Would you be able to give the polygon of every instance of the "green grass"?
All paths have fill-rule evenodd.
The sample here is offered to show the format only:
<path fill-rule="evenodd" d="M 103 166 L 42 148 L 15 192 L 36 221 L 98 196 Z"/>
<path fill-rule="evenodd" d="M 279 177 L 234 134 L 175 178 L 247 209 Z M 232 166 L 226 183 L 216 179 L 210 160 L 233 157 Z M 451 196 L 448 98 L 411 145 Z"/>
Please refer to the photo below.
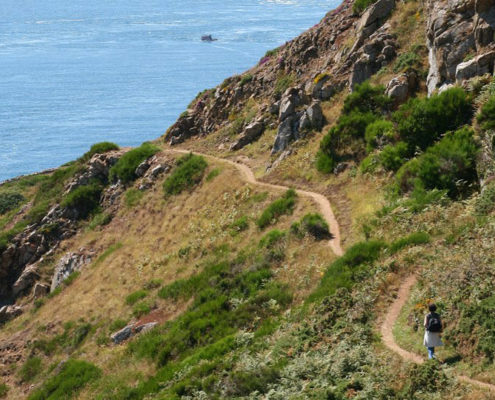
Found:
<path fill-rule="evenodd" d="M 28 382 L 32 381 L 35 377 L 39 375 L 42 370 L 42 362 L 41 358 L 35 356 L 35 357 L 28 358 L 19 371 L 19 376 L 23 382 Z"/>
<path fill-rule="evenodd" d="M 250 74 L 245 74 L 247 75 L 243 75 L 240 81 L 240 85 L 241 87 L 250 82 L 253 80 L 253 76 Z"/>
<path fill-rule="evenodd" d="M 208 164 L 203 157 L 191 153 L 182 157 L 177 161 L 177 165 L 168 178 L 164 181 L 163 189 L 166 196 L 179 194 L 184 190 L 192 188 L 201 182 L 205 170 Z"/>
<path fill-rule="evenodd" d="M 211 170 L 206 177 L 206 181 L 211 181 L 220 174 L 221 170 L 219 168 L 215 168 Z"/>
<path fill-rule="evenodd" d="M 0 215 L 12 210 L 18 207 L 22 203 L 26 200 L 24 196 L 20 193 L 14 192 L 0 192 Z"/>
<path fill-rule="evenodd" d="M 263 212 L 256 222 L 259 228 L 263 229 L 269 225 L 277 222 L 278 218 L 283 215 L 287 215 L 292 213 L 294 209 L 296 203 L 297 195 L 294 189 L 289 189 L 284 195 L 283 197 L 276 200 L 269 205 Z"/>
<path fill-rule="evenodd" d="M 78 187 L 73 191 L 64 197 L 60 205 L 65 208 L 69 208 L 77 211 L 77 215 L 79 219 L 85 219 L 95 210 L 99 207 L 99 202 L 103 188 L 101 184 L 97 182 L 94 182 L 87 185 L 83 185 Z"/>
<path fill-rule="evenodd" d="M 151 311 L 152 307 L 150 303 L 146 301 L 143 301 L 138 303 L 134 304 L 133 309 L 133 315 L 138 318 L 145 315 L 149 314 Z"/>
<path fill-rule="evenodd" d="M 101 374 L 101 370 L 92 364 L 87 362 L 73 359 L 69 359 L 61 369 L 60 373 L 48 379 L 43 386 L 28 397 L 29 400 L 44 400 L 67 399 L 75 397 L 85 385 L 100 378 Z"/>
<path fill-rule="evenodd" d="M 233 235 L 237 235 L 237 234 L 246 230 L 249 228 L 249 221 L 247 216 L 242 216 L 234 221 L 230 226 L 232 236 Z"/>
<path fill-rule="evenodd" d="M 120 179 L 123 183 L 127 184 L 135 180 L 137 177 L 135 173 L 136 168 L 144 161 L 160 151 L 158 147 L 150 143 L 146 142 L 140 146 L 131 150 L 124 154 L 110 170 L 110 180 L 113 181 Z"/>
<path fill-rule="evenodd" d="M 104 226 L 110 223 L 112 219 L 112 215 L 105 212 L 101 212 L 94 215 L 89 224 L 88 227 L 91 230 L 93 230 L 100 226 Z"/>
<path fill-rule="evenodd" d="M 8 393 L 9 390 L 8 386 L 4 383 L 0 383 L 0 398 L 5 398 Z"/>
<path fill-rule="evenodd" d="M 98 265 L 102 263 L 111 255 L 116 251 L 123 247 L 123 245 L 121 242 L 117 242 L 104 251 L 96 260 L 94 264 L 94 266 Z"/>
<path fill-rule="evenodd" d="M 366 8 L 375 2 L 377 0 L 356 0 L 353 5 L 353 10 L 354 12 L 359 14 L 363 12 Z"/>
<path fill-rule="evenodd" d="M 130 188 L 125 192 L 124 199 L 124 203 L 127 208 L 130 208 L 134 207 L 139 204 L 140 200 L 144 197 L 144 192 L 136 188 Z"/>
<path fill-rule="evenodd" d="M 397 252 L 406 247 L 413 245 L 417 245 L 430 243 L 431 239 L 429 235 L 425 232 L 417 232 L 405 237 L 397 240 L 393 242 L 389 245 L 389 251 L 393 254 Z"/>
<path fill-rule="evenodd" d="M 127 296 L 125 302 L 129 305 L 133 305 L 144 298 L 148 296 L 148 292 L 145 290 L 139 290 L 132 293 Z"/>

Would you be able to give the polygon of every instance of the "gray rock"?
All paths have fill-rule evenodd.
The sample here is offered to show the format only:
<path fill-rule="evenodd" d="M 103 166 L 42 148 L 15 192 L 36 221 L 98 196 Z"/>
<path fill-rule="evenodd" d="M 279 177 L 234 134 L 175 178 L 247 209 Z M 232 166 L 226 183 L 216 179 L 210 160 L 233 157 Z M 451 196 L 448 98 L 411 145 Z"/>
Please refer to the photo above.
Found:
<path fill-rule="evenodd" d="M 62 284 L 64 280 L 68 278 L 73 272 L 79 271 L 86 265 L 92 261 L 93 254 L 89 253 L 73 253 L 71 252 L 64 255 L 57 264 L 52 278 L 51 291 L 53 291 Z"/>
<path fill-rule="evenodd" d="M 403 74 L 399 76 L 392 79 L 387 85 L 385 92 L 387 96 L 395 100 L 396 104 L 402 103 L 407 99 L 410 94 L 409 78 L 407 74 Z"/>
<path fill-rule="evenodd" d="M 294 101 L 293 96 L 289 96 L 282 98 L 280 105 L 279 116 L 279 121 L 283 121 L 293 114 L 294 114 L 296 106 L 296 102 Z"/>
<path fill-rule="evenodd" d="M 280 106 L 280 101 L 276 101 L 270 105 L 269 110 L 270 114 L 274 115 L 278 115 L 279 114 Z"/>
<path fill-rule="evenodd" d="M 352 50 L 354 50 L 361 46 L 362 42 L 371 35 L 385 22 L 386 18 L 391 13 L 395 6 L 395 0 L 379 0 L 367 9 L 362 16 L 357 25 L 356 29 L 358 33 L 358 37 L 355 45 Z"/>
<path fill-rule="evenodd" d="M 20 315 L 21 315 L 23 311 L 22 307 L 13 305 L 8 305 L 10 306 L 4 306 L 0 308 L 0 323 L 3 323 L 15 318 Z"/>
<path fill-rule="evenodd" d="M 495 55 L 495 50 L 487 53 L 477 56 L 471 60 L 458 64 L 456 70 L 456 81 L 460 83 L 476 76 L 480 76 L 488 73 L 492 74 L 494 69 Z"/>
<path fill-rule="evenodd" d="M 320 101 L 315 101 L 308 107 L 305 114 L 307 115 L 309 119 L 310 125 L 313 129 L 319 130 L 322 128 L 324 119 Z"/>
<path fill-rule="evenodd" d="M 50 289 L 50 288 L 48 285 L 40 283 L 36 283 L 34 287 L 33 292 L 34 299 L 37 299 L 45 296 L 49 293 Z"/>
<path fill-rule="evenodd" d="M 150 323 L 143 324 L 135 327 L 133 331 L 134 331 L 135 334 L 148 332 L 158 325 L 158 323 L 156 322 L 148 322 Z"/>
<path fill-rule="evenodd" d="M 26 267 L 18 279 L 17 279 L 12 288 L 12 293 L 16 298 L 20 293 L 33 286 L 33 285 L 39 278 L 38 269 L 36 264 L 33 264 Z"/>
<path fill-rule="evenodd" d="M 297 139 L 299 134 L 298 131 L 299 117 L 298 119 L 296 115 L 292 115 L 284 120 L 280 123 L 275 141 L 271 153 L 274 154 L 282 151 L 286 149 L 291 142 Z"/>
<path fill-rule="evenodd" d="M 119 344 L 128 339 L 133 335 L 133 325 L 129 325 L 114 333 L 110 336 L 111 340 L 116 344 Z"/>
<path fill-rule="evenodd" d="M 135 171 L 135 175 L 138 177 L 142 177 L 150 167 L 150 163 L 149 160 L 146 160 L 141 163 L 138 166 Z"/>
<path fill-rule="evenodd" d="M 253 142 L 261 136 L 264 130 L 264 124 L 262 120 L 257 120 L 252 123 L 246 127 L 237 141 L 230 146 L 231 151 L 240 149 L 248 144 Z"/>

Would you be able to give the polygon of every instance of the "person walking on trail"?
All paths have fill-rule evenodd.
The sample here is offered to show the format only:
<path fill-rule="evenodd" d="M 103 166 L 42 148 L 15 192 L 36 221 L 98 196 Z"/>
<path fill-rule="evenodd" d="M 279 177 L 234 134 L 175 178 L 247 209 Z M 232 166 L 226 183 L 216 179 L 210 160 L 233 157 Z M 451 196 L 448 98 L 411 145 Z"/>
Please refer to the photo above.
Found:
<path fill-rule="evenodd" d="M 437 308 L 435 304 L 430 304 L 428 307 L 430 313 L 425 316 L 424 323 L 425 330 L 424 341 L 424 346 L 426 346 L 428 351 L 428 359 L 435 359 L 435 347 L 443 346 L 443 343 L 441 339 L 440 334 L 442 331 L 442 324 L 440 316 L 436 312 Z"/>

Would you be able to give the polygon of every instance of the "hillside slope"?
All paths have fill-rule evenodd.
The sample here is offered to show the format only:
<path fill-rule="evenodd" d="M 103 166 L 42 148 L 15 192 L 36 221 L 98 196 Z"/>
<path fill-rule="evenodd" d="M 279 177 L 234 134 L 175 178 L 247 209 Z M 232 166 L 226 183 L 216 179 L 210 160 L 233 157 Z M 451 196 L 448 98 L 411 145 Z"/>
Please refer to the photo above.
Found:
<path fill-rule="evenodd" d="M 439 1 L 347 0 L 308 32 L 265 55 L 254 68 L 198 95 L 163 137 L 134 149 L 120 149 L 112 143 L 99 143 L 78 160 L 45 174 L 23 177 L 0 185 L 0 306 L 0 397 L 40 399 L 74 398 L 83 399 L 488 399 L 495 398 L 494 269 L 495 186 L 493 182 L 495 134 L 495 4 L 486 0 Z M 440 361 L 414 362 L 425 360 L 422 319 L 429 303 L 436 302 L 444 320 L 443 347 L 436 350 Z"/>

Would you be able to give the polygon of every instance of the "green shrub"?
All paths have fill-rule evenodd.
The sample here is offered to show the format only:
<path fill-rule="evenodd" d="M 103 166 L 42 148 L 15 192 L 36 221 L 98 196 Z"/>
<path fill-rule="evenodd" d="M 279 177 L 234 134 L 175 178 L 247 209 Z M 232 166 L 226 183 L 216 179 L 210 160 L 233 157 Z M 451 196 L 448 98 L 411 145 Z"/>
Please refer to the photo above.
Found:
<path fill-rule="evenodd" d="M 146 297 L 147 297 L 148 293 L 146 290 L 138 290 L 128 295 L 125 300 L 126 304 L 130 305 L 134 305 L 137 301 L 141 300 Z"/>
<path fill-rule="evenodd" d="M 447 190 L 450 197 L 455 198 L 467 192 L 471 185 L 477 181 L 477 175 L 475 161 L 478 150 L 478 147 L 473 137 L 473 131 L 467 128 L 463 128 L 455 132 L 450 133 L 420 156 L 407 162 L 397 173 L 397 184 L 400 192 L 405 193 L 411 192 L 418 185 L 427 190 L 436 189 L 443 190 Z"/>
<path fill-rule="evenodd" d="M 387 144 L 394 138 L 395 134 L 395 130 L 394 125 L 391 121 L 380 119 L 370 124 L 366 127 L 365 134 L 365 139 L 367 146 L 367 151 L 370 152 L 377 148 L 383 148 Z"/>
<path fill-rule="evenodd" d="M 97 229 L 95 228 L 99 226 L 104 226 L 110 223 L 112 219 L 112 215 L 104 212 L 103 212 L 96 214 L 92 219 L 88 226 L 91 230 Z"/>
<path fill-rule="evenodd" d="M 487 130 L 491 130 L 495 129 L 495 95 L 492 95 L 488 100 L 482 107 L 480 112 L 477 116 L 477 120 L 482 129 Z"/>
<path fill-rule="evenodd" d="M 231 231 L 234 235 L 238 233 L 246 230 L 249 228 L 249 224 L 248 217 L 246 216 L 242 216 L 233 222 L 230 226 Z"/>
<path fill-rule="evenodd" d="M 374 3 L 377 0 L 355 0 L 353 6 L 353 12 L 359 14 L 364 11 L 367 7 Z"/>
<path fill-rule="evenodd" d="M 206 181 L 208 181 L 208 182 L 212 180 L 219 175 L 221 171 L 220 170 L 219 168 L 215 168 L 211 170 L 206 177 Z"/>
<path fill-rule="evenodd" d="M 269 389 L 269 385 L 277 382 L 280 378 L 280 366 L 267 367 L 265 366 L 251 372 L 246 372 L 242 371 L 232 372 L 230 378 L 234 387 L 233 394 L 240 396 L 247 396 L 254 392 L 262 394 L 266 393 Z"/>
<path fill-rule="evenodd" d="M 413 399 L 418 398 L 415 394 L 419 394 L 441 392 L 450 387 L 448 380 L 441 365 L 435 360 L 430 360 L 422 364 L 416 364 L 411 367 L 408 374 L 410 383 L 403 389 L 401 398 Z"/>
<path fill-rule="evenodd" d="M 405 237 L 397 240 L 393 242 L 389 245 L 389 249 L 392 254 L 397 252 L 404 248 L 409 246 L 414 245 L 426 244 L 430 242 L 430 237 L 427 233 L 423 232 L 417 232 Z"/>
<path fill-rule="evenodd" d="M 19 375 L 23 382 L 27 382 L 31 381 L 41 372 L 42 368 L 42 362 L 41 358 L 37 357 L 32 357 L 27 359 L 25 363 L 22 366 L 19 372 Z"/>
<path fill-rule="evenodd" d="M 345 254 L 330 265 L 327 269 L 322 279 L 318 288 L 308 297 L 308 301 L 313 302 L 334 294 L 337 290 L 342 288 L 349 289 L 358 281 L 362 279 L 366 271 L 362 269 L 363 264 L 369 264 L 378 259 L 381 253 L 382 249 L 386 248 L 386 243 L 382 241 L 373 240 L 362 242 L 356 244 L 347 250 Z"/>
<path fill-rule="evenodd" d="M 365 158 L 361 161 L 359 168 L 362 174 L 370 173 L 374 173 L 380 164 L 379 159 L 379 157 L 375 154 L 371 154 Z"/>
<path fill-rule="evenodd" d="M 151 304 L 147 302 L 143 301 L 143 302 L 136 303 L 133 308 L 133 315 L 138 318 L 151 312 Z"/>
<path fill-rule="evenodd" d="M 427 148 L 440 138 L 445 132 L 452 131 L 467 123 L 471 120 L 473 111 L 470 99 L 464 90 L 460 88 L 452 88 L 432 97 L 423 99 L 415 98 L 411 99 L 400 107 L 399 110 L 394 113 L 393 118 L 396 122 L 398 127 L 398 132 L 402 140 L 408 144 L 410 155 L 414 154 L 416 148 L 423 150 Z"/>
<path fill-rule="evenodd" d="M 140 146 L 131 150 L 124 154 L 110 170 L 109 179 L 112 181 L 119 179 L 124 183 L 128 183 L 134 181 L 137 177 L 135 173 L 136 168 L 144 161 L 158 152 L 160 149 L 151 143 L 145 142 Z"/>
<path fill-rule="evenodd" d="M 1 383 L 0 386 L 0 398 L 6 397 L 7 394 L 9 390 L 8 386 L 4 383 Z"/>
<path fill-rule="evenodd" d="M 89 382 L 97 380 L 101 375 L 101 370 L 92 364 L 87 362 L 73 359 L 69 359 L 63 366 L 60 373 L 48 379 L 43 385 L 43 386 L 28 397 L 29 400 L 38 400 L 61 399 L 70 398 L 74 396 Z"/>
<path fill-rule="evenodd" d="M 91 332 L 92 326 L 90 323 L 82 323 L 75 328 L 71 336 L 71 341 L 70 339 L 69 346 L 73 349 L 74 349 L 80 346 L 84 340 L 88 335 Z"/>
<path fill-rule="evenodd" d="M 79 219 L 84 219 L 89 216 L 91 212 L 98 208 L 101 195 L 103 188 L 100 183 L 94 182 L 90 184 L 80 186 L 66 196 L 61 203 L 62 207 L 76 210 Z"/>
<path fill-rule="evenodd" d="M 291 74 L 279 73 L 279 74 L 275 83 L 274 92 L 274 96 L 279 96 L 284 93 L 287 89 L 293 85 L 295 81 L 295 78 L 293 74 Z"/>
<path fill-rule="evenodd" d="M 105 153 L 114 150 L 118 150 L 120 149 L 118 145 L 114 143 L 110 142 L 101 142 L 99 143 L 93 144 L 88 152 L 87 152 L 82 156 L 80 160 L 84 162 L 85 162 L 91 159 L 93 155 Z"/>
<path fill-rule="evenodd" d="M 250 74 L 245 74 L 247 75 L 243 75 L 240 81 L 240 85 L 241 87 L 250 82 L 253 80 L 253 76 Z"/>
<path fill-rule="evenodd" d="M 0 195 L 0 215 L 12 210 L 18 207 L 21 203 L 25 201 L 25 199 L 23 195 L 19 193 L 13 192 L 2 192 Z"/>
<path fill-rule="evenodd" d="M 201 156 L 200 156 L 191 153 L 180 158 L 177 162 L 176 167 L 171 174 L 165 181 L 163 185 L 163 189 L 166 195 L 177 195 L 187 188 L 191 188 L 200 183 L 207 165 L 208 165 L 205 159 Z"/>
<path fill-rule="evenodd" d="M 127 326 L 128 322 L 119 318 L 111 323 L 109 327 L 109 331 L 112 332 L 118 331 L 122 329 Z"/>
<path fill-rule="evenodd" d="M 393 69 L 396 73 L 400 72 L 404 72 L 413 69 L 418 69 L 421 65 L 421 57 L 418 51 L 411 51 L 406 53 L 400 54 L 397 58 Z"/>
<path fill-rule="evenodd" d="M 330 233 L 328 224 L 320 214 L 316 213 L 311 214 L 307 214 L 302 218 L 300 223 L 302 228 L 318 240 L 327 239 L 331 238 L 331 233 Z"/>
<path fill-rule="evenodd" d="M 140 200 L 144 197 L 144 192 L 136 188 L 130 188 L 125 192 L 124 201 L 126 207 L 130 208 L 134 207 L 139 204 Z"/>
<path fill-rule="evenodd" d="M 271 248 L 276 244 L 277 244 L 282 241 L 286 237 L 286 233 L 283 231 L 279 231 L 281 230 L 274 229 L 263 236 L 259 243 L 260 248 L 261 247 L 267 248 Z"/>
<path fill-rule="evenodd" d="M 394 101 L 384 94 L 385 90 L 384 86 L 373 86 L 367 81 L 356 86 L 351 94 L 346 97 L 342 110 L 342 115 L 348 115 L 353 112 L 364 113 L 372 113 L 376 115 L 380 115 L 389 110 L 393 102 Z"/>
<path fill-rule="evenodd" d="M 260 229 L 262 229 L 276 221 L 280 216 L 287 214 L 291 214 L 295 206 L 296 201 L 297 197 L 295 190 L 289 188 L 282 198 L 276 200 L 268 206 L 257 220 L 257 224 Z"/>
<path fill-rule="evenodd" d="M 378 156 L 380 164 L 387 170 L 392 171 L 397 171 L 401 166 L 407 162 L 409 153 L 408 147 L 407 143 L 403 142 L 398 142 L 394 145 L 389 145 L 385 146 Z"/>

